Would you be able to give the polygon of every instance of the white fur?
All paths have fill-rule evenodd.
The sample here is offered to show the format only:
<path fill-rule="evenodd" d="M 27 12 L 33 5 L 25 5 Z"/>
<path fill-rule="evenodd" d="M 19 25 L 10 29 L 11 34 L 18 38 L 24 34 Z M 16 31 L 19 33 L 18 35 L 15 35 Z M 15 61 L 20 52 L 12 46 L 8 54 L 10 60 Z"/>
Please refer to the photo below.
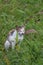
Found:
<path fill-rule="evenodd" d="M 25 31 L 24 28 L 20 29 L 20 31 L 18 32 L 16 29 L 13 33 L 13 34 L 8 36 L 8 39 L 6 40 L 5 44 L 4 44 L 5 48 L 7 50 L 9 49 L 10 46 L 10 42 L 11 42 L 12 45 L 12 49 L 14 49 L 16 43 L 16 36 L 17 36 L 17 33 L 18 33 L 18 41 L 22 41 L 24 37 L 24 35 L 21 35 L 20 37 L 19 32 L 20 34 L 25 33 Z M 9 42 L 9 41 L 11 41 Z"/>
<path fill-rule="evenodd" d="M 15 41 L 17 32 L 16 29 L 12 35 L 8 35 L 10 36 L 8 38 L 11 43 L 12 41 L 15 42 L 16 40 Z"/>
<path fill-rule="evenodd" d="M 6 50 L 8 50 L 8 49 L 10 46 L 10 44 L 8 40 L 7 39 L 4 45 Z"/>
<path fill-rule="evenodd" d="M 23 36 L 18 35 L 18 40 L 21 41 L 23 40 L 24 36 L 22 35 Z"/>

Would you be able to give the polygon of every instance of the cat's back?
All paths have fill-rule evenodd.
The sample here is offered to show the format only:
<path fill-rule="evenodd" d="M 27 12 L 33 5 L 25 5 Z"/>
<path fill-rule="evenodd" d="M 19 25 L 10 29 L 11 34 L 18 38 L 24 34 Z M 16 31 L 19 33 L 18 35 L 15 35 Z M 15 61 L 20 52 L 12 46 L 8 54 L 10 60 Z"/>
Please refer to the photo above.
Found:
<path fill-rule="evenodd" d="M 17 31 L 15 30 L 9 35 L 8 39 L 11 41 L 14 41 L 16 37 Z"/>

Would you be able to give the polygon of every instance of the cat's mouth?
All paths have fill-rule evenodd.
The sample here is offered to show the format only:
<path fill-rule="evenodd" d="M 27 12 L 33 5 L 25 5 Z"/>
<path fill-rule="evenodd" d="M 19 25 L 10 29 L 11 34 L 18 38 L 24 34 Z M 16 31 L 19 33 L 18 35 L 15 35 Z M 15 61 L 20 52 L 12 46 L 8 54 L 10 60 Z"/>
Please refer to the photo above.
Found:
<path fill-rule="evenodd" d="M 20 34 L 22 33 L 19 33 L 20 36 L 24 35 L 24 33 Z"/>

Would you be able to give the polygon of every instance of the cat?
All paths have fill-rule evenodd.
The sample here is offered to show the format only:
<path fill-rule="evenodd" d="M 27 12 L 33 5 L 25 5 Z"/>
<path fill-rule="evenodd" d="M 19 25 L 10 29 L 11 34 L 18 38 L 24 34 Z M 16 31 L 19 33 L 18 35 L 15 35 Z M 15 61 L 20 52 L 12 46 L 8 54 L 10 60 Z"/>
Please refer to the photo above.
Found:
<path fill-rule="evenodd" d="M 19 41 L 20 42 L 24 39 L 25 27 L 26 26 L 17 26 L 16 29 L 12 29 L 9 33 L 7 37 L 7 39 L 4 44 L 5 50 L 7 50 L 11 47 L 13 49 L 14 49 L 16 44 L 18 44 Z M 16 38 L 17 38 L 17 39 L 16 40 Z M 18 39 L 18 42 L 17 41 Z"/>

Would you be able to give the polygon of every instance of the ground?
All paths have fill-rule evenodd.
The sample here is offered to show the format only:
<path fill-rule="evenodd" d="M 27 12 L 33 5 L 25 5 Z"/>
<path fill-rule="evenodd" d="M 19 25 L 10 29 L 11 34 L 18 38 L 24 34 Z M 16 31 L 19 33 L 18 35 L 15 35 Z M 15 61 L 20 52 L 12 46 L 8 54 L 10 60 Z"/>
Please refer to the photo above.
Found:
<path fill-rule="evenodd" d="M 43 65 L 43 0 L 0 0 L 0 65 Z M 32 28 L 36 30 L 37 31 L 37 35 L 36 33 L 32 33 L 28 35 L 25 35 L 24 39 L 21 44 L 19 49 L 18 46 L 16 49 L 12 51 L 13 50 L 10 50 L 7 52 L 3 50 L 4 46 L 4 43 L 7 37 L 8 33 L 11 29 L 14 29 L 17 24 L 18 26 L 24 24 L 26 21 L 26 26 L 25 24 L 26 30 L 28 29 L 32 29 Z"/>

